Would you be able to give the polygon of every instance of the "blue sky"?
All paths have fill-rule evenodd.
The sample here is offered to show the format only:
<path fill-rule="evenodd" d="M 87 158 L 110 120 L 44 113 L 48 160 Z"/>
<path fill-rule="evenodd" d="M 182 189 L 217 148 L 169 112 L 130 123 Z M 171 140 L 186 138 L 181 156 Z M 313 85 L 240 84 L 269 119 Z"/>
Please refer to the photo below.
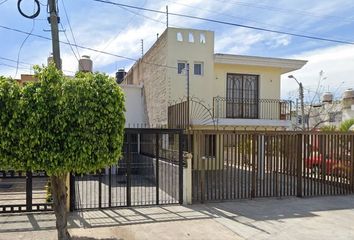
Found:
<path fill-rule="evenodd" d="M 170 12 L 187 14 L 277 30 L 349 41 L 354 42 L 353 30 L 354 26 L 354 2 L 350 0 L 315 0 L 311 1 L 305 0 L 282 0 L 278 1 L 264 0 L 215 0 L 211 1 L 201 0 L 153 0 L 130 1 L 122 0 L 121 3 L 162 10 L 168 5 Z M 211 30 L 215 32 L 215 51 L 225 53 L 303 59 L 310 61 L 302 70 L 292 73 L 303 82 L 308 91 L 313 91 L 317 86 L 320 70 L 324 71 L 324 78 L 321 83 L 321 88 L 339 93 L 345 89 L 354 86 L 354 45 L 345 45 L 301 38 L 241 28 L 170 16 L 169 21 L 170 26 Z M 166 19 L 166 15 L 134 10 L 123 9 L 117 6 L 107 5 L 89 0 L 59 0 L 61 22 L 70 41 L 73 42 L 63 7 L 63 1 L 76 39 L 77 44 L 133 58 L 139 58 L 141 51 L 140 41 L 144 38 L 144 47 L 146 51 L 156 39 L 156 34 L 164 32 Z M 9 0 L 0 6 L 0 25 L 11 27 L 30 32 L 34 23 L 33 33 L 50 37 L 49 27 L 45 4 L 47 0 L 42 0 L 41 13 L 35 21 L 23 17 L 17 12 L 17 0 Z M 0 75 L 10 76 L 14 77 L 16 72 L 16 63 L 2 59 L 6 58 L 17 60 L 20 47 L 27 35 L 0 29 Z M 47 57 L 51 51 L 51 42 L 30 36 L 24 44 L 20 53 L 20 61 L 36 64 L 45 63 Z M 94 70 L 106 72 L 111 75 L 119 68 L 124 67 L 128 69 L 134 62 L 114 57 L 79 49 L 79 55 L 89 54 L 94 62 Z M 77 61 L 70 47 L 61 44 L 63 68 L 69 72 L 77 70 Z M 296 96 L 297 84 L 284 74 L 282 81 L 282 96 L 286 98 Z M 30 14 L 33 10 L 33 0 L 24 0 L 22 6 L 24 11 Z M 17 75 L 31 72 L 30 66 L 21 63 Z M 65 35 L 61 32 L 60 39 L 67 42 Z"/>

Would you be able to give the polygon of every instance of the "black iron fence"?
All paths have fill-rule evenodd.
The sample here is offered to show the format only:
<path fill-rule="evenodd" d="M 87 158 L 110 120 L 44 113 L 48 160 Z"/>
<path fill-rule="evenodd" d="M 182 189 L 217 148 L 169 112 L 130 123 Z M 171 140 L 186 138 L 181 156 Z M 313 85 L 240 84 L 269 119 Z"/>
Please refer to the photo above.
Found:
<path fill-rule="evenodd" d="M 223 118 L 246 119 L 258 119 L 281 120 L 290 120 L 291 116 L 292 102 L 283 100 L 271 99 L 257 99 L 237 98 L 233 98 L 215 97 L 213 100 L 214 118 Z"/>
<path fill-rule="evenodd" d="M 262 197 L 305 196 L 336 195 L 354 193 L 354 134 L 350 133 L 279 132 L 240 132 L 218 131 L 194 131 L 192 135 L 198 145 L 193 147 L 193 200 L 198 202 Z"/>
<path fill-rule="evenodd" d="M 123 157 L 115 165 L 105 169 L 95 174 L 80 175 L 72 177 L 71 198 L 72 209 L 78 209 L 103 208 L 116 207 L 182 203 L 183 199 L 183 176 L 182 141 L 182 131 L 175 129 L 126 129 L 123 151 Z"/>
<path fill-rule="evenodd" d="M 48 185 L 48 179 L 47 175 L 43 172 L 27 172 L 5 171 L 0 171 L 0 213 L 30 212 L 51 210 L 52 208 L 51 199 L 48 199 L 48 195 L 47 191 Z"/>

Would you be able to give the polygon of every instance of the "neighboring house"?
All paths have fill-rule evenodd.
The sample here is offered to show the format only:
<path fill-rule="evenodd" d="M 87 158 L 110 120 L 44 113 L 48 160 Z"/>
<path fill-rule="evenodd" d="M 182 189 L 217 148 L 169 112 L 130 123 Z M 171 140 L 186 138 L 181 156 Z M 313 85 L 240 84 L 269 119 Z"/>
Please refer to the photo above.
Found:
<path fill-rule="evenodd" d="M 306 130 L 318 130 L 322 127 L 328 126 L 332 126 L 338 128 L 342 121 L 354 118 L 354 90 L 349 89 L 344 92 L 341 100 L 333 100 L 333 94 L 329 92 L 326 92 L 322 95 L 320 103 L 312 104 L 308 104 L 304 106 L 305 111 L 304 120 Z M 302 125 L 302 118 L 300 106 L 298 106 L 293 113 L 293 117 L 292 120 L 294 129 L 300 129 Z"/>
<path fill-rule="evenodd" d="M 208 129 L 218 127 L 233 127 L 267 129 L 291 126 L 291 103 L 280 99 L 281 84 L 280 75 L 299 69 L 305 65 L 307 61 L 286 59 L 248 56 L 214 53 L 214 33 L 210 31 L 190 29 L 168 28 L 164 32 L 142 58 L 134 64 L 125 77 L 125 84 L 142 85 L 143 89 L 147 123 L 151 126 L 156 125 L 168 125 L 172 127 L 187 127 Z M 187 77 L 186 72 L 187 64 L 189 64 L 189 92 L 190 100 L 187 104 Z"/>
<path fill-rule="evenodd" d="M 21 75 L 20 79 L 16 79 L 17 82 L 22 86 L 29 82 L 32 82 L 38 80 L 33 76 L 35 75 L 29 74 L 21 74 Z"/>
<path fill-rule="evenodd" d="M 142 87 L 141 85 L 131 85 L 121 84 L 120 86 L 122 89 L 124 93 L 125 97 L 125 106 L 126 110 L 125 114 L 126 122 L 125 126 L 129 128 L 138 128 L 145 127 L 146 121 L 145 117 L 144 104 L 143 96 Z"/>

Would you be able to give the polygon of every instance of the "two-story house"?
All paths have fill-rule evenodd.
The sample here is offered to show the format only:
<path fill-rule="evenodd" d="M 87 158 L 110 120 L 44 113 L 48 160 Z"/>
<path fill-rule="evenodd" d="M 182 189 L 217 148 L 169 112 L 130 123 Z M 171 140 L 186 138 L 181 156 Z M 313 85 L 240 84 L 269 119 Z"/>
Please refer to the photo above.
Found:
<path fill-rule="evenodd" d="M 260 57 L 214 53 L 214 33 L 210 31 L 190 29 L 167 28 L 141 59 L 134 64 L 125 77 L 125 84 L 142 85 L 143 89 L 144 101 L 147 121 L 150 126 L 165 125 L 172 127 L 187 127 L 193 129 L 206 129 L 218 127 L 227 128 L 242 128 L 273 129 L 281 127 L 286 128 L 291 126 L 291 102 L 280 99 L 281 86 L 280 75 L 299 69 L 306 64 L 307 61 L 276 58 Z"/>

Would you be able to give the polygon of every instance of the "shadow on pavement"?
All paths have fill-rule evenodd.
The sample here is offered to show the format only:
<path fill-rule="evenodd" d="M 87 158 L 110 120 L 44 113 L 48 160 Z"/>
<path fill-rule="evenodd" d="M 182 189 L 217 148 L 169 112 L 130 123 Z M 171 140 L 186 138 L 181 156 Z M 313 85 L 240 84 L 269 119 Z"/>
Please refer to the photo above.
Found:
<path fill-rule="evenodd" d="M 177 205 L 155 206 L 127 208 L 118 208 L 84 211 L 77 211 L 70 214 L 68 218 L 68 224 L 69 228 L 87 228 L 120 226 L 137 224 L 169 222 L 208 219 L 228 219 L 252 228 L 257 228 L 252 222 L 268 220 L 279 221 L 283 219 L 296 218 L 307 218 L 319 216 L 316 212 L 349 209 L 354 209 L 354 194 L 347 196 L 325 197 L 310 198 L 262 199 L 215 203 L 199 204 L 185 206 Z M 34 214 L 12 214 L 0 215 L 0 233 L 11 232 L 42 231 L 49 230 L 55 230 L 55 216 L 51 213 L 38 213 Z M 96 238 L 73 238 L 80 240 L 93 240 Z"/>

